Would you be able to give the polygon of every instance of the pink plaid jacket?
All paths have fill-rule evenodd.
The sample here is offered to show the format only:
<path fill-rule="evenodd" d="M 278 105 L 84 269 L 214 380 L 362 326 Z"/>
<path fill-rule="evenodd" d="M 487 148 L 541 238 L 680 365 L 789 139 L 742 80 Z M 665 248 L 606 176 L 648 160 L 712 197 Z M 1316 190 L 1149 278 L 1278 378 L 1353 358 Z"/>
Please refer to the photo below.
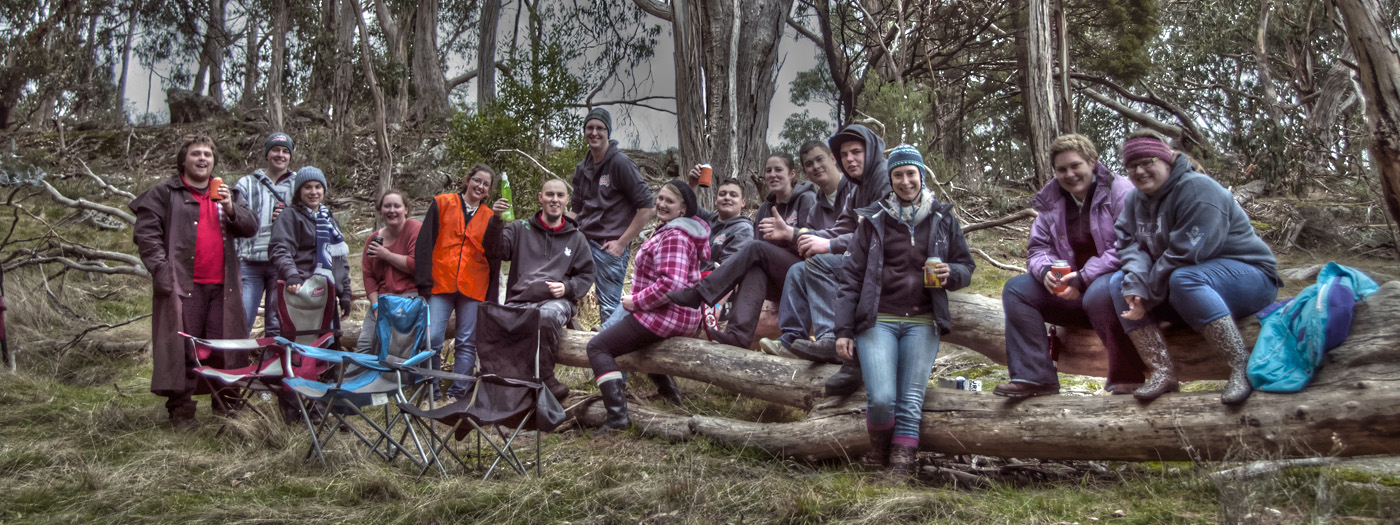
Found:
<path fill-rule="evenodd" d="M 660 228 L 639 249 L 636 257 L 632 288 L 634 315 L 638 322 L 655 334 L 662 337 L 687 336 L 695 332 L 702 315 L 699 309 L 681 307 L 671 303 L 665 296 L 667 292 L 691 286 L 700 281 L 700 269 L 709 258 L 709 226 L 700 220 L 682 217 L 673 220 Z"/>

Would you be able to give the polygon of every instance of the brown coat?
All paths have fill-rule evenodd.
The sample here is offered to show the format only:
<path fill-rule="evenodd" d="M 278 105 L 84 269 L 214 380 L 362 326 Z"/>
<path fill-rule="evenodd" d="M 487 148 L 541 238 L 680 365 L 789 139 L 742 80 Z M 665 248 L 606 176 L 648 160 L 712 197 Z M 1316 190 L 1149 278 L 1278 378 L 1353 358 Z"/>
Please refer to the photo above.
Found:
<path fill-rule="evenodd" d="M 177 332 L 184 330 L 181 301 L 190 297 L 193 286 L 193 266 L 200 206 L 178 174 L 158 184 L 132 201 L 128 206 L 137 216 L 134 237 L 141 259 L 151 276 L 154 290 L 152 308 L 152 339 L 154 367 L 151 392 L 178 392 L 195 388 L 187 379 L 184 342 Z M 233 238 L 256 235 L 259 222 L 249 209 L 241 192 L 232 192 L 235 204 L 233 217 L 224 215 L 224 293 L 223 328 L 227 337 L 245 337 L 248 331 L 241 296 L 240 265 Z"/>

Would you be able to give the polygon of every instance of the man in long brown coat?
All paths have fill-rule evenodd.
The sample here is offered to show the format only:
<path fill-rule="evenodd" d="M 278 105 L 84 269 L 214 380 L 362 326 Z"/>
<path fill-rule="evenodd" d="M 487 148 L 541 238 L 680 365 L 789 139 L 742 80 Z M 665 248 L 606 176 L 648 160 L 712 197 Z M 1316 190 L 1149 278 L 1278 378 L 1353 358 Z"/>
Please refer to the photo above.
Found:
<path fill-rule="evenodd" d="M 196 391 L 197 382 L 192 371 L 194 360 L 179 332 L 205 338 L 246 337 L 245 313 L 241 299 L 240 266 L 233 238 L 253 236 L 259 224 L 240 194 L 231 191 L 232 186 L 223 186 L 211 193 L 211 178 L 219 156 L 211 138 L 198 135 L 185 143 L 176 157 L 177 173 L 136 198 L 129 206 L 137 217 L 134 238 L 142 260 L 151 276 L 154 291 L 152 310 L 153 369 L 151 392 L 168 398 L 166 405 L 172 425 L 183 430 L 196 428 L 194 395 L 208 393 Z M 222 368 L 246 365 L 247 355 L 214 355 L 212 365 Z"/>

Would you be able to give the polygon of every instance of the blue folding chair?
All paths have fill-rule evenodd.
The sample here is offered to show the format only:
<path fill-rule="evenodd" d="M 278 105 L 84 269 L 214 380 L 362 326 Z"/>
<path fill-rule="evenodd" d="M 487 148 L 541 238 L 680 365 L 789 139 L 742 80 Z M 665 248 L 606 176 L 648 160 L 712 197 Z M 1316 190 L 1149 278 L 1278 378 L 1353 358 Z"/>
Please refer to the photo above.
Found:
<path fill-rule="evenodd" d="M 406 424 L 401 438 L 394 438 L 393 429 L 405 416 L 390 409 L 419 398 L 428 382 L 424 377 L 405 374 L 395 367 L 416 367 L 428 361 L 433 354 L 428 345 L 429 319 L 427 303 L 423 299 L 381 295 L 376 306 L 377 316 L 372 354 L 337 351 L 307 346 L 282 340 L 286 345 L 304 356 L 329 362 L 334 368 L 334 379 L 322 380 L 295 378 L 286 380 L 285 384 L 299 396 L 321 407 L 328 415 L 316 426 L 303 406 L 303 419 L 313 439 L 305 457 L 308 461 L 314 456 L 324 465 L 326 447 L 340 430 L 346 430 L 386 461 L 391 461 L 400 451 L 421 467 L 428 464 L 428 456 L 413 428 Z M 347 417 L 367 423 L 378 436 L 373 439 L 354 425 Z M 383 417 L 378 420 L 366 413 L 365 407 L 383 407 Z M 410 452 L 403 442 L 410 436 L 417 449 L 416 454 Z"/>

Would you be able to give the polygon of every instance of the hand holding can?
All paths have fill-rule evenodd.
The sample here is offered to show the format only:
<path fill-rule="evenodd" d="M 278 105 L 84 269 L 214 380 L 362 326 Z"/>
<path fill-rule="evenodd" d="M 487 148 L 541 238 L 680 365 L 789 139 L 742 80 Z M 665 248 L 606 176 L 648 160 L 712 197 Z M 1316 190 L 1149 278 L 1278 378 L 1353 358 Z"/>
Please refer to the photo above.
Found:
<path fill-rule="evenodd" d="M 207 191 L 210 198 L 215 201 L 222 201 L 223 197 L 218 193 L 224 184 L 224 181 L 219 177 L 215 177 L 210 180 Z"/>
<path fill-rule="evenodd" d="M 1064 277 L 1071 273 L 1072 268 L 1066 260 L 1056 260 L 1051 267 L 1050 271 L 1054 274 L 1059 285 L 1053 289 L 1053 293 L 1058 294 L 1062 293 L 1069 288 L 1069 283 L 1063 281 Z"/>
<path fill-rule="evenodd" d="M 712 185 L 713 171 L 712 166 L 708 164 L 700 164 L 700 178 L 698 184 L 701 187 L 709 187 Z"/>
<path fill-rule="evenodd" d="M 923 266 L 924 286 L 927 288 L 942 288 L 942 283 L 937 273 L 937 266 L 943 263 L 940 257 L 928 257 Z"/>

